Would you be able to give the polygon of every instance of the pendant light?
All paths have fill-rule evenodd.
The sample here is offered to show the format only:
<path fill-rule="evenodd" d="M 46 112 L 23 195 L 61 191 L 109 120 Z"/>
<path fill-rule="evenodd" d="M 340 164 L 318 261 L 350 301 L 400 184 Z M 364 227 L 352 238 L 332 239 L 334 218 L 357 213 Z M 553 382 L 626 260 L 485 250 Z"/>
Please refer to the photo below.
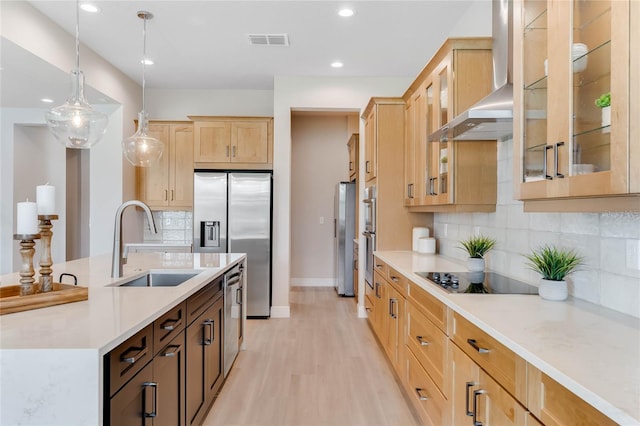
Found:
<path fill-rule="evenodd" d="M 148 134 L 148 118 L 145 109 L 145 91 L 146 45 L 146 21 L 153 18 L 153 13 L 145 11 L 138 11 L 137 16 L 143 20 L 143 40 L 142 79 L 142 110 L 138 115 L 138 129 L 136 133 L 122 142 L 123 153 L 128 161 L 135 166 L 144 167 L 149 167 L 158 161 L 162 155 L 164 146 L 160 140 L 154 138 Z"/>
<path fill-rule="evenodd" d="M 67 147 L 72 148 L 84 149 L 89 148 L 98 142 L 106 131 L 108 120 L 106 115 L 93 109 L 84 97 L 84 75 L 79 66 L 79 0 L 76 0 L 76 31 L 75 36 L 76 58 L 76 68 L 70 72 L 71 82 L 71 95 L 64 104 L 50 109 L 45 115 L 47 124 L 56 139 Z"/>

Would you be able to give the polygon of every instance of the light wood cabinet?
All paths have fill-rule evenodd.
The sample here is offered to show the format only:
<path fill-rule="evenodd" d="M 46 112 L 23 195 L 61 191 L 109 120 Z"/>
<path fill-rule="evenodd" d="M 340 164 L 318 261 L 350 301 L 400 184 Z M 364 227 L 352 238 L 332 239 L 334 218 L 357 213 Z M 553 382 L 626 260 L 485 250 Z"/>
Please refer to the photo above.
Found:
<path fill-rule="evenodd" d="M 640 94 L 635 76 L 639 75 L 638 60 L 631 59 L 640 46 L 630 23 L 640 21 L 639 7 L 632 1 L 603 0 L 599 1 L 521 0 L 514 4 L 514 94 L 514 182 L 515 198 L 525 200 L 525 210 L 532 211 L 574 211 L 640 210 L 640 175 L 632 165 L 640 163 L 640 152 L 637 148 L 638 101 Z M 598 107 L 595 102 L 600 96 L 610 92 L 611 106 L 607 109 Z"/>
<path fill-rule="evenodd" d="M 155 210 L 170 208 L 176 210 L 191 210 L 193 203 L 193 126 L 191 122 L 168 122 L 152 121 L 149 125 L 149 134 L 164 143 L 164 152 L 159 163 L 147 168 L 137 167 L 136 172 L 138 198 Z"/>
<path fill-rule="evenodd" d="M 531 365 L 527 365 L 528 393 L 528 406 L 531 412 L 547 426 L 556 426 L 574 424 L 600 426 L 617 424 L 609 418 L 539 370 Z"/>
<path fill-rule="evenodd" d="M 194 159 L 195 167 L 201 169 L 221 168 L 232 169 L 271 169 L 273 161 L 273 119 L 268 117 L 190 117 L 194 122 Z"/>
<path fill-rule="evenodd" d="M 349 181 L 356 181 L 359 173 L 359 134 L 352 134 L 347 144 L 349 153 Z"/>
<path fill-rule="evenodd" d="M 497 197 L 497 141 L 450 141 L 444 138 L 434 141 L 429 141 L 429 136 L 490 92 L 492 88 L 491 40 L 486 38 L 448 39 L 404 94 L 408 121 L 405 136 L 405 204 L 413 211 L 455 212 L 494 211 Z"/>
<path fill-rule="evenodd" d="M 437 426 L 450 424 L 449 404 L 447 400 L 441 393 L 435 384 L 412 353 L 408 350 L 407 357 L 407 372 L 405 384 L 409 398 L 416 409 L 420 417 L 425 425 L 430 425 Z"/>
<path fill-rule="evenodd" d="M 404 130 L 405 104 L 401 98 L 372 98 L 363 112 L 362 117 L 365 121 L 365 134 L 364 147 L 366 156 L 365 167 L 366 187 L 375 185 L 377 193 L 376 206 L 376 250 L 394 250 L 411 249 L 412 241 L 412 227 L 417 226 L 432 226 L 433 219 L 431 215 L 418 214 L 409 212 L 404 206 L 404 180 L 402 179 L 404 166 Z"/>

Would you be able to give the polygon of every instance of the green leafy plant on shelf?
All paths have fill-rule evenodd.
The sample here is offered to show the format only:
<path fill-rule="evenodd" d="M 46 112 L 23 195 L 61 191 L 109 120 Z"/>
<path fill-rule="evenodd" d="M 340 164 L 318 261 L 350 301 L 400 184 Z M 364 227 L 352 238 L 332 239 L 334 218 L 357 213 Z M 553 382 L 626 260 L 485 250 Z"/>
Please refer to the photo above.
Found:
<path fill-rule="evenodd" d="M 611 102 L 611 94 L 610 92 L 602 94 L 599 98 L 598 97 L 595 101 L 595 105 L 600 108 L 604 108 L 610 106 Z"/>
<path fill-rule="evenodd" d="M 494 247 L 497 240 L 481 235 L 470 237 L 464 240 L 460 240 L 461 247 L 459 248 L 466 250 L 470 258 L 482 258 L 490 250 Z"/>
<path fill-rule="evenodd" d="M 564 281 L 565 277 L 569 274 L 576 271 L 583 263 L 584 258 L 571 249 L 559 249 L 553 246 L 546 245 L 534 250 L 531 254 L 523 255 L 529 260 L 528 267 L 542 275 L 542 279 L 553 281 Z"/>

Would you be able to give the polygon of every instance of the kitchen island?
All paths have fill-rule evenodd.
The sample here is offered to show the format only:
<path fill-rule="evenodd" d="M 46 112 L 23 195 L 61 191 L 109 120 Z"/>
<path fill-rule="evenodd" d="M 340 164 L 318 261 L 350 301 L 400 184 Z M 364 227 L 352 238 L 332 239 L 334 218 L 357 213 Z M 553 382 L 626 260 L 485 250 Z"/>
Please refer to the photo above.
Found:
<path fill-rule="evenodd" d="M 435 284 L 415 274 L 417 272 L 466 271 L 466 266 L 440 256 L 421 254 L 403 251 L 377 251 L 374 255 L 446 306 L 451 315 L 455 314 L 477 327 L 546 375 L 617 423 L 623 425 L 640 425 L 640 319 L 623 314 L 577 299 L 570 298 L 562 302 L 545 301 L 536 295 L 500 294 L 464 294 L 448 293 Z"/>
<path fill-rule="evenodd" d="M 110 278 L 111 255 L 103 255 L 53 265 L 53 276 L 57 279 L 62 272 L 77 275 L 78 285 L 88 287 L 89 297 L 87 301 L 78 302 L 0 316 L 0 425 L 102 425 L 104 392 L 103 363 L 104 355 L 221 275 L 247 256 L 239 254 L 138 253 L 130 255 L 122 278 Z M 117 283 L 157 268 L 183 271 L 198 269 L 199 274 L 176 287 L 118 287 Z M 20 280 L 17 273 L 0 277 L 0 285 L 15 285 Z"/>

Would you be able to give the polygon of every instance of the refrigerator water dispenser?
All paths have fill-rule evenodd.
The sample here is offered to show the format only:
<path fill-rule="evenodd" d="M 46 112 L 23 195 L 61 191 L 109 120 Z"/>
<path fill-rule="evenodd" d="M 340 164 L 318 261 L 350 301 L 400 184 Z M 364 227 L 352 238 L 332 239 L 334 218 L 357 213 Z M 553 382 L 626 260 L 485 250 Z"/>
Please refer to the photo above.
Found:
<path fill-rule="evenodd" d="M 220 247 L 220 221 L 201 221 L 200 226 L 200 237 L 201 247 Z"/>

